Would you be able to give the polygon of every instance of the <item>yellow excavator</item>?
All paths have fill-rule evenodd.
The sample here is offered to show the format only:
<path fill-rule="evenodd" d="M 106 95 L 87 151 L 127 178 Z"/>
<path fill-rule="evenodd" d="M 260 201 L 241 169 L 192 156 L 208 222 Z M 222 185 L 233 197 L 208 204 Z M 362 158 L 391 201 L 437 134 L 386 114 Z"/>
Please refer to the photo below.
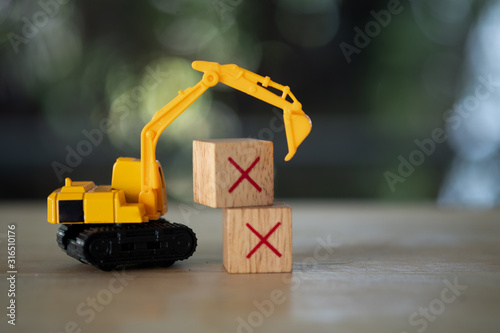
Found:
<path fill-rule="evenodd" d="M 65 185 L 51 193 L 47 198 L 48 212 L 48 223 L 61 224 L 57 234 L 58 245 L 69 255 L 84 263 L 93 265 L 103 270 L 111 270 L 119 266 L 145 264 L 149 265 L 170 266 L 176 261 L 186 259 L 194 253 L 197 245 L 197 239 L 195 233 L 185 225 L 169 222 L 161 218 L 167 211 L 167 204 L 164 175 L 160 164 L 156 159 L 155 153 L 158 140 L 163 130 L 209 88 L 220 82 L 282 109 L 288 147 L 287 161 L 293 157 L 298 147 L 311 131 L 311 122 L 308 116 L 302 111 L 302 107 L 288 87 L 274 82 L 268 77 L 263 77 L 234 65 L 221 65 L 212 62 L 194 61 L 192 65 L 193 69 L 204 73 L 202 79 L 194 86 L 179 92 L 178 96 L 158 111 L 141 132 L 141 159 L 119 157 L 114 165 L 111 185 L 97 186 L 91 181 L 73 181 L 69 178 L 65 178 Z M 269 88 L 281 91 L 281 96 L 274 93 Z"/>

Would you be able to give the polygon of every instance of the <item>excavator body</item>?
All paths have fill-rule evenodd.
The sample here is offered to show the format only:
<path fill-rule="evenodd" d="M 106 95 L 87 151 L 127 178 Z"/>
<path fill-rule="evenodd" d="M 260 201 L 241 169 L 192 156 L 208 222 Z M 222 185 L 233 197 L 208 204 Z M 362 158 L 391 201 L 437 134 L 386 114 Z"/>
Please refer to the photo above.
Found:
<path fill-rule="evenodd" d="M 168 267 L 176 261 L 186 259 L 194 253 L 197 245 L 196 234 L 186 226 L 161 219 L 151 220 L 147 214 L 143 203 L 139 202 L 141 171 L 141 163 L 139 159 L 119 157 L 113 166 L 112 185 L 97 186 L 91 181 L 82 181 L 74 182 L 69 178 L 65 178 L 65 185 L 51 193 L 48 198 L 48 222 L 62 225 L 57 232 L 57 243 L 70 256 L 84 263 L 93 265 L 103 270 L 111 270 L 122 265 L 158 265 Z M 156 161 L 156 183 L 160 186 L 153 191 L 157 196 L 154 201 L 160 203 L 157 214 L 162 215 L 167 211 L 167 205 L 164 175 L 160 163 Z"/>
<path fill-rule="evenodd" d="M 65 178 L 65 185 L 51 193 L 48 198 L 48 222 L 55 224 L 78 224 L 131 223 L 141 223 L 150 221 L 143 203 L 139 202 L 139 195 L 141 191 L 140 180 L 140 159 L 119 157 L 114 165 L 111 185 L 97 186 L 91 181 L 80 181 L 74 182 L 69 178 Z M 163 216 L 167 210 L 167 205 L 164 175 L 160 163 L 156 161 L 156 174 L 158 188 L 153 189 L 156 196 L 155 202 L 159 202 L 157 215 Z"/>

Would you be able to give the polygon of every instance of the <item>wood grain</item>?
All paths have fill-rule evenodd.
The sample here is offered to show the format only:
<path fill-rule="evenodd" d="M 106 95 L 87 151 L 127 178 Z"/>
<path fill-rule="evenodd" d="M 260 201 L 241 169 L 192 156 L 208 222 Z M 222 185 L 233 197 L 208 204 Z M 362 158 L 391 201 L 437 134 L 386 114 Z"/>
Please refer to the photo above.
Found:
<path fill-rule="evenodd" d="M 232 208 L 223 209 L 223 260 L 226 270 L 230 273 L 257 273 L 292 272 L 292 208 L 283 202 L 276 202 L 271 206 Z"/>
<path fill-rule="evenodd" d="M 250 139 L 221 139 L 215 140 L 193 141 L 193 193 L 195 202 L 204 205 L 215 208 L 237 207 L 271 205 L 274 200 L 274 176 L 273 143 L 269 141 Z"/>

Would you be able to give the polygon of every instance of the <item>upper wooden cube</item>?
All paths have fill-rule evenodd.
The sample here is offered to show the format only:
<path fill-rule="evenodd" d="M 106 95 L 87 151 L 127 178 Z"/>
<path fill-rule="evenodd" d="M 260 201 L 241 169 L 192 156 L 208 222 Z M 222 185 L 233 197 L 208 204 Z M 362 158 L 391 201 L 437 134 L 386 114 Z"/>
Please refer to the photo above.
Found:
<path fill-rule="evenodd" d="M 193 166 L 194 202 L 215 208 L 243 207 L 252 206 L 272 205 L 274 198 L 274 178 L 273 145 L 271 141 L 252 139 L 219 139 L 215 140 L 193 140 Z"/>

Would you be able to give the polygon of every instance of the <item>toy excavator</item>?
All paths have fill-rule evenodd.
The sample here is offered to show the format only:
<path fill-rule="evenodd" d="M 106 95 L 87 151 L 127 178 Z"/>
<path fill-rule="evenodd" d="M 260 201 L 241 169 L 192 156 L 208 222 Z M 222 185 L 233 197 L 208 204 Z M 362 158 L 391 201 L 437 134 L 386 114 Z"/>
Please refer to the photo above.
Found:
<path fill-rule="evenodd" d="M 289 87 L 275 83 L 268 77 L 263 77 L 234 65 L 221 65 L 211 62 L 193 61 L 192 68 L 203 73 L 203 79 L 194 86 L 179 92 L 178 96 L 156 113 L 151 120 L 143 129 L 141 135 L 141 159 L 119 157 L 114 165 L 111 185 L 97 186 L 91 181 L 73 181 L 69 178 L 65 178 L 65 185 L 48 195 L 48 222 L 54 224 L 62 224 L 57 233 L 57 243 L 70 256 L 84 263 L 93 265 L 103 270 L 112 270 L 118 266 L 147 264 L 168 267 L 176 261 L 186 259 L 194 253 L 197 245 L 196 235 L 189 227 L 176 223 L 171 223 L 161 218 L 167 211 L 167 203 L 164 176 L 160 163 L 156 160 L 155 153 L 157 143 L 162 131 L 208 89 L 220 82 L 282 109 L 289 152 L 284 159 L 288 161 L 293 157 L 297 148 L 307 136 L 311 129 L 310 119 L 302 110 L 301 105 L 290 91 Z M 268 87 L 281 91 L 281 97 L 270 91 Z"/>

